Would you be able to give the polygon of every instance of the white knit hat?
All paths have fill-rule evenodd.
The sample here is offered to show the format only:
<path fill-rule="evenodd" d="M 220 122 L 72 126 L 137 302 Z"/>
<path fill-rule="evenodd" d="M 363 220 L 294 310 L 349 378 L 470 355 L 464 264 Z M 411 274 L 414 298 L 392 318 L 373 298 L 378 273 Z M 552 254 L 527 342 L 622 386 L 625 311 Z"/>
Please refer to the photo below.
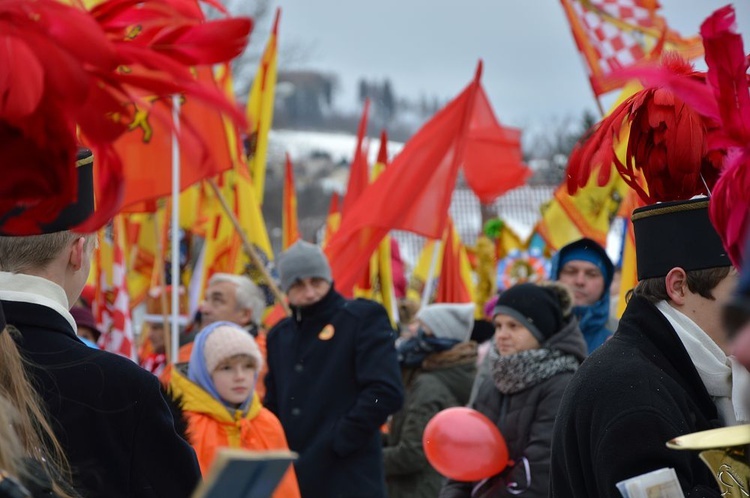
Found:
<path fill-rule="evenodd" d="M 241 328 L 227 325 L 222 325 L 215 328 L 206 339 L 204 346 L 204 356 L 208 373 L 211 374 L 221 362 L 229 358 L 239 355 L 246 355 L 252 358 L 255 362 L 256 371 L 261 371 L 263 364 L 263 358 L 255 340 L 250 333 Z"/>
<path fill-rule="evenodd" d="M 470 338 L 474 323 L 475 304 L 471 303 L 454 304 L 450 303 L 440 304 L 432 304 L 423 308 L 417 313 L 416 318 L 428 326 L 434 335 L 439 338 L 448 339 L 455 339 L 461 341 L 466 341 Z"/>

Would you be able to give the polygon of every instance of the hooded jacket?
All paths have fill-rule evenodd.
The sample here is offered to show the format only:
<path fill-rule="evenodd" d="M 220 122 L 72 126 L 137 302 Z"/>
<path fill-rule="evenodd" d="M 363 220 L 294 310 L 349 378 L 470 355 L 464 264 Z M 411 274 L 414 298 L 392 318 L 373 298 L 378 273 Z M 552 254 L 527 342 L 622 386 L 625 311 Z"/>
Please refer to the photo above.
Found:
<path fill-rule="evenodd" d="M 572 309 L 578 320 L 580 329 L 586 341 L 588 353 L 592 352 L 606 341 L 613 333 L 616 327 L 616 321 L 610 320 L 610 288 L 613 280 L 614 268 L 605 251 L 595 242 L 588 239 L 581 239 L 562 248 L 552 257 L 550 274 L 552 279 L 559 280 L 561 268 L 560 262 L 567 251 L 588 244 L 592 251 L 600 256 L 603 265 L 608 271 L 603 272 L 604 282 L 604 290 L 600 299 L 590 306 L 576 306 Z"/>
<path fill-rule="evenodd" d="M 177 369 L 172 372 L 170 384 L 173 396 L 180 401 L 184 414 L 188 421 L 188 437 L 197 455 L 203 476 L 207 475 L 218 449 L 222 447 L 239 448 L 258 451 L 267 450 L 289 449 L 283 429 L 277 418 L 268 410 L 262 406 L 256 392 L 246 414 L 237 409 L 233 414 L 221 403 L 198 385 L 192 382 Z M 294 470 L 290 466 L 273 494 L 273 498 L 298 498 L 300 495 Z"/>

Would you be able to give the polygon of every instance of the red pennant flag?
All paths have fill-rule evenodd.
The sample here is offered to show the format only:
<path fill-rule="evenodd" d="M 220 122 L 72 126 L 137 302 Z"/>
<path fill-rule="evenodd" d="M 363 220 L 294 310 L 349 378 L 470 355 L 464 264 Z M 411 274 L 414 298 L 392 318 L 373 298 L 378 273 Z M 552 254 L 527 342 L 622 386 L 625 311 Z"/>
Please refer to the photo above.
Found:
<path fill-rule="evenodd" d="M 363 111 L 358 128 L 356 146 L 352 162 L 350 168 L 350 173 L 346 193 L 343 200 L 342 211 L 342 217 L 346 215 L 370 182 L 369 175 L 369 168 L 366 154 L 363 150 L 363 142 L 366 131 L 370 104 L 370 100 L 366 98 Z"/>

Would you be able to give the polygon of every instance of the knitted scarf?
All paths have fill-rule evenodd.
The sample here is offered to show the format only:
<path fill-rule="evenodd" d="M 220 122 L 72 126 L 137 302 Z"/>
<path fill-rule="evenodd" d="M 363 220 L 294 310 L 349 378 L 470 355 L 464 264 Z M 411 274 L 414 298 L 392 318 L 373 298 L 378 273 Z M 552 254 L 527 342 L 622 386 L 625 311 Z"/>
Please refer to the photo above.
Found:
<path fill-rule="evenodd" d="M 493 344 L 489 354 L 492 370 L 493 379 L 498 390 L 505 394 L 512 394 L 522 391 L 556 375 L 565 372 L 575 372 L 579 365 L 579 361 L 574 355 L 566 354 L 559 350 L 541 349 L 532 349 L 509 355 L 501 356 Z"/>

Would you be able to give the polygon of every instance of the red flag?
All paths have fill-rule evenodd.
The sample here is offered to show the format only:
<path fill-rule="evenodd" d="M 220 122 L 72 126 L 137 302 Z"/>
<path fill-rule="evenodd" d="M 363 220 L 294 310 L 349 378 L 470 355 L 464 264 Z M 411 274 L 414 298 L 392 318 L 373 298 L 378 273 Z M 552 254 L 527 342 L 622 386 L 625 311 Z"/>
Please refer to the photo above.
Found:
<path fill-rule="evenodd" d="M 466 181 L 482 203 L 487 204 L 493 203 L 497 197 L 514 188 L 523 185 L 532 173 L 523 162 L 520 140 L 522 132 L 518 129 L 500 126 L 484 89 L 480 86 L 477 93 L 468 140 L 469 144 L 465 152 L 463 170 Z"/>
<path fill-rule="evenodd" d="M 297 202 L 292 163 L 288 152 L 286 155 L 285 176 L 284 180 L 282 216 L 282 250 L 286 250 L 300 238 L 298 222 Z"/>
<path fill-rule="evenodd" d="M 414 135 L 384 173 L 363 192 L 348 212 L 340 228 L 325 249 L 339 290 L 348 294 L 377 246 L 390 229 L 408 230 L 434 239 L 442 237 L 459 167 L 463 159 L 472 117 L 480 82 L 481 61 L 474 79 L 463 92 L 441 110 Z"/>
<path fill-rule="evenodd" d="M 358 128 L 356 146 L 352 162 L 350 168 L 350 173 L 347 186 L 347 190 L 343 199 L 342 210 L 342 218 L 346 215 L 370 182 L 369 175 L 369 167 L 367 161 L 367 155 L 362 149 L 364 137 L 366 133 L 370 102 L 370 100 L 366 98 L 363 111 Z"/>

